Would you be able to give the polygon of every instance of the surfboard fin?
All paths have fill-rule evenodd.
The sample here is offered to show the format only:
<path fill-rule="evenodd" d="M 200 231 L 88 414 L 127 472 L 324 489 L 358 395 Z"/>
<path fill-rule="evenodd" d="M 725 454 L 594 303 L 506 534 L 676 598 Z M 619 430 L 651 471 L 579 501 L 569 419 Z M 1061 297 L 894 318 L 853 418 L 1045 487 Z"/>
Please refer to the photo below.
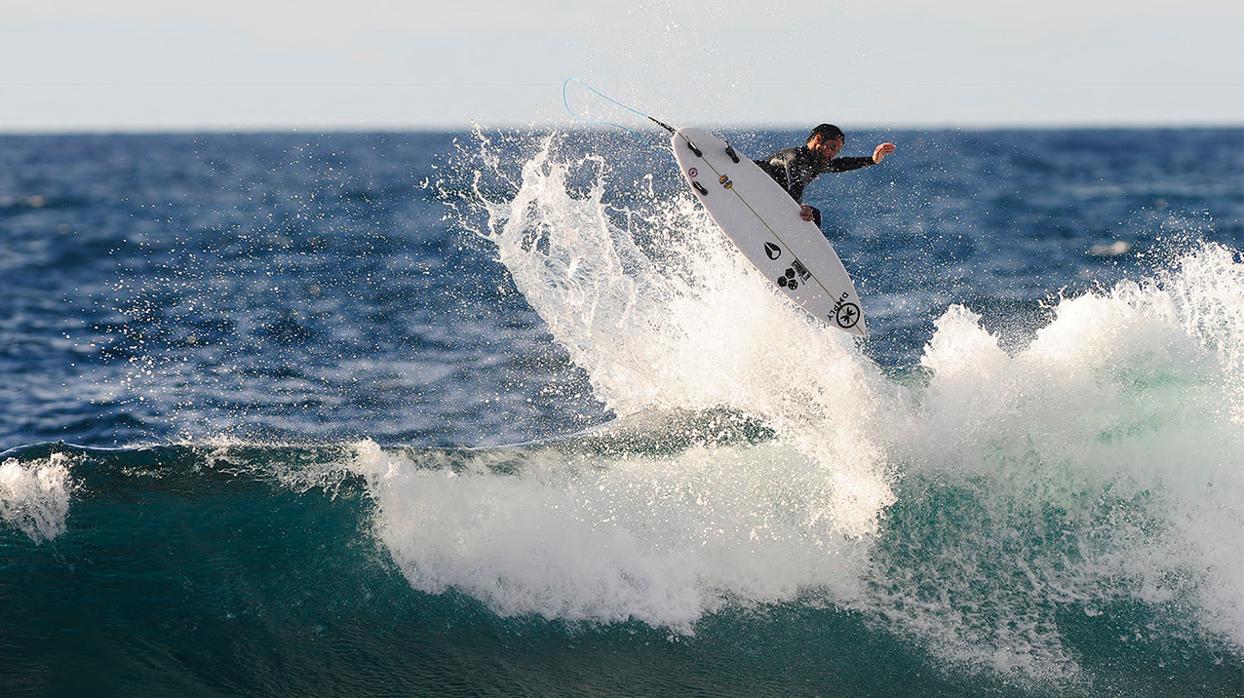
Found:
<path fill-rule="evenodd" d="M 740 158 L 731 146 L 727 143 L 725 150 L 725 152 L 735 164 L 740 163 Z"/>
<path fill-rule="evenodd" d="M 687 143 L 689 150 L 698 157 L 703 157 L 703 152 L 692 142 L 688 139 Z"/>
<path fill-rule="evenodd" d="M 693 181 L 692 184 L 695 189 L 703 196 L 707 196 L 708 192 L 706 188 L 701 185 L 698 181 Z"/>

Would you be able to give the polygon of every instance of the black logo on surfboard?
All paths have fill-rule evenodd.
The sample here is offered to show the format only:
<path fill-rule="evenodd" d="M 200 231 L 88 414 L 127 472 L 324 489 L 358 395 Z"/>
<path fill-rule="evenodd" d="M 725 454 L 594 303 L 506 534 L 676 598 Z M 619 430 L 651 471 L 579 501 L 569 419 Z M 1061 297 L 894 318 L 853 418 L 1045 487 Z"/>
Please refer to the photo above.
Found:
<path fill-rule="evenodd" d="M 764 246 L 764 250 L 769 259 L 774 260 L 778 259 L 781 256 L 782 252 L 781 248 L 776 244 L 769 242 L 765 242 Z"/>
<path fill-rule="evenodd" d="M 776 282 L 778 286 L 793 290 L 797 289 L 799 285 L 799 281 L 796 277 L 795 271 L 791 268 L 787 268 L 784 273 L 784 275 L 779 277 Z"/>
<path fill-rule="evenodd" d="M 847 329 L 855 326 L 859 320 L 860 314 L 858 306 L 853 303 L 844 303 L 836 310 L 835 320 L 840 327 Z"/>
<path fill-rule="evenodd" d="M 795 259 L 791 264 L 776 281 L 777 285 L 792 290 L 797 289 L 801 282 L 807 281 L 811 277 L 810 273 L 799 260 Z"/>

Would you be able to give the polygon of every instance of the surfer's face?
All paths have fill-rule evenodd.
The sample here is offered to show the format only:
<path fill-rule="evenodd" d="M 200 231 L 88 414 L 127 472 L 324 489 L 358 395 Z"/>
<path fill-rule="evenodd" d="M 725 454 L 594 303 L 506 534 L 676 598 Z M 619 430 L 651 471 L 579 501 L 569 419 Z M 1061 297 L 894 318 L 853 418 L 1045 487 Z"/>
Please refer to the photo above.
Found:
<path fill-rule="evenodd" d="M 844 138 L 825 139 L 818 135 L 808 141 L 807 147 L 826 159 L 831 159 L 835 158 L 844 146 Z"/>

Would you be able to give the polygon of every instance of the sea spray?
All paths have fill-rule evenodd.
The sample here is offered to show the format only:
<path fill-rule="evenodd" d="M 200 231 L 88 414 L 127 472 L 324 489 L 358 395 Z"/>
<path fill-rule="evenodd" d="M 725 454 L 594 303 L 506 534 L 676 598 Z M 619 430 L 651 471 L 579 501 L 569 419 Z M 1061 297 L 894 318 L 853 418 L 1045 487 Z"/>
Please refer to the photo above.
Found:
<path fill-rule="evenodd" d="M 872 611 L 924 639 L 940 653 L 970 666 L 991 666 L 999 672 L 1050 678 L 1075 672 L 1077 665 L 1065 645 L 1062 617 L 1076 611 L 1095 618 L 1106 607 L 1122 613 L 1131 601 L 1143 603 L 1171 637 L 1207 632 L 1238 648 L 1244 644 L 1244 608 L 1238 580 L 1244 575 L 1244 556 L 1234 538 L 1221 532 L 1244 530 L 1244 474 L 1244 427 L 1228 407 L 1238 401 L 1238 328 L 1222 316 L 1223 296 L 1244 297 L 1239 257 L 1218 245 L 1204 245 L 1153 278 L 1058 301 L 1051 321 L 1028 346 L 1009 356 L 969 309 L 953 305 L 939 320 L 921 362 L 931 373 L 928 385 L 915 391 L 916 413 L 891 444 L 890 455 L 900 466 L 904 481 L 874 555 Z M 1198 321 L 1209 313 L 1218 321 Z"/>
<path fill-rule="evenodd" d="M 769 289 L 688 195 L 661 196 L 637 185 L 619 196 L 628 206 L 614 207 L 607 157 L 565 154 L 556 136 L 544 138 L 516 177 L 484 140 L 470 205 L 487 212 L 487 224 L 473 229 L 493 242 L 514 283 L 588 377 L 598 398 L 619 415 L 726 407 L 754 416 L 775 430 L 774 444 L 684 452 L 670 460 L 585 458 L 574 463 L 535 454 L 503 478 L 479 472 L 466 481 L 437 480 L 436 496 L 475 513 L 466 529 L 504 530 L 527 565 L 548 552 L 520 542 L 538 530 L 557 529 L 581 549 L 626 550 L 630 565 L 582 553 L 552 576 L 528 576 L 508 567 L 505 555 L 417 561 L 422 545 L 408 528 L 390 520 L 384 538 L 416 581 L 428 570 L 458 570 L 438 583 L 464 588 L 499 610 L 606 622 L 630 618 L 684 630 L 725 602 L 770 604 L 814 598 L 861 612 L 896 633 L 913 636 L 945 660 L 1022 679 L 1053 681 L 1080 673 L 1066 637 L 1068 613 L 1146 628 L 1158 617 L 1170 638 L 1208 633 L 1239 650 L 1244 634 L 1239 585 L 1244 557 L 1219 530 L 1242 531 L 1244 430 L 1238 417 L 1243 289 L 1238 252 L 1204 244 L 1153 277 L 1054 301 L 1049 322 L 1028 345 L 1006 352 L 970 309 L 956 304 L 944 312 L 921 360 L 928 382 L 888 380 L 845 336 L 808 319 Z M 502 502 L 507 484 L 554 515 L 494 520 L 471 502 Z M 762 558 L 749 556 L 755 519 L 791 523 Z M 586 582 L 609 578 L 631 580 L 672 604 Z M 689 494 L 671 510 L 642 495 L 663 486 Z M 566 576 L 554 587 L 576 599 L 571 611 L 535 597 Z M 675 568 L 652 562 L 657 550 L 672 550 L 683 563 Z M 512 188 L 499 197 L 480 182 L 504 179 Z M 1129 621 L 1124 609 L 1135 601 L 1148 610 Z M 398 519 L 422 508 L 407 499 Z"/>
<path fill-rule="evenodd" d="M 70 471 L 76 460 L 67 454 L 53 453 L 49 457 L 23 463 L 14 457 L 0 462 L 0 521 L 21 531 L 36 543 L 42 543 L 56 538 L 65 532 L 73 483 Z"/>
<path fill-rule="evenodd" d="M 513 281 L 575 363 L 587 371 L 596 396 L 617 414 L 725 407 L 760 416 L 822 471 L 819 488 L 825 506 L 809 513 L 809 524 L 850 535 L 862 535 L 875 530 L 876 517 L 892 499 L 886 465 L 871 435 L 881 432 L 875 406 L 897 396 L 875 365 L 863 357 L 849 336 L 818 323 L 771 291 L 766 282 L 723 237 L 689 194 L 665 199 L 641 188 L 630 192 L 631 207 L 616 209 L 605 202 L 609 185 L 607 161 L 597 156 L 570 157 L 559 154 L 557 138 L 550 135 L 522 166 L 520 178 L 509 177 L 483 141 L 484 170 L 475 172 L 475 201 L 486 209 L 488 226 L 480 232 L 492 240 Z M 479 187 L 483 179 L 507 181 L 518 187 L 511 198 L 493 201 Z M 588 163 L 593 165 L 585 194 L 573 196 L 566 182 Z"/>

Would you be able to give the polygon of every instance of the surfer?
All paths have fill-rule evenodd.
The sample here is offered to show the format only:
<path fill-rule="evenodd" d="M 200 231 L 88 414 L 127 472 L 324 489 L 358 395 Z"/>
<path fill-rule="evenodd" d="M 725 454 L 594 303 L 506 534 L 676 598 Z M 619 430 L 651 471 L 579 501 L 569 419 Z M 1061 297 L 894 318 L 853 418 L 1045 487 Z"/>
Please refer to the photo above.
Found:
<path fill-rule="evenodd" d="M 888 141 L 876 146 L 871 157 L 837 157 L 845 143 L 845 133 L 835 125 L 820 124 L 811 131 L 804 146 L 784 149 L 766 158 L 754 162 L 788 192 L 793 199 L 801 204 L 801 218 L 821 225 L 821 215 L 819 209 L 802 203 L 801 199 L 806 186 L 820 174 L 828 172 L 845 172 L 880 163 L 887 156 L 895 152 L 896 146 Z"/>

